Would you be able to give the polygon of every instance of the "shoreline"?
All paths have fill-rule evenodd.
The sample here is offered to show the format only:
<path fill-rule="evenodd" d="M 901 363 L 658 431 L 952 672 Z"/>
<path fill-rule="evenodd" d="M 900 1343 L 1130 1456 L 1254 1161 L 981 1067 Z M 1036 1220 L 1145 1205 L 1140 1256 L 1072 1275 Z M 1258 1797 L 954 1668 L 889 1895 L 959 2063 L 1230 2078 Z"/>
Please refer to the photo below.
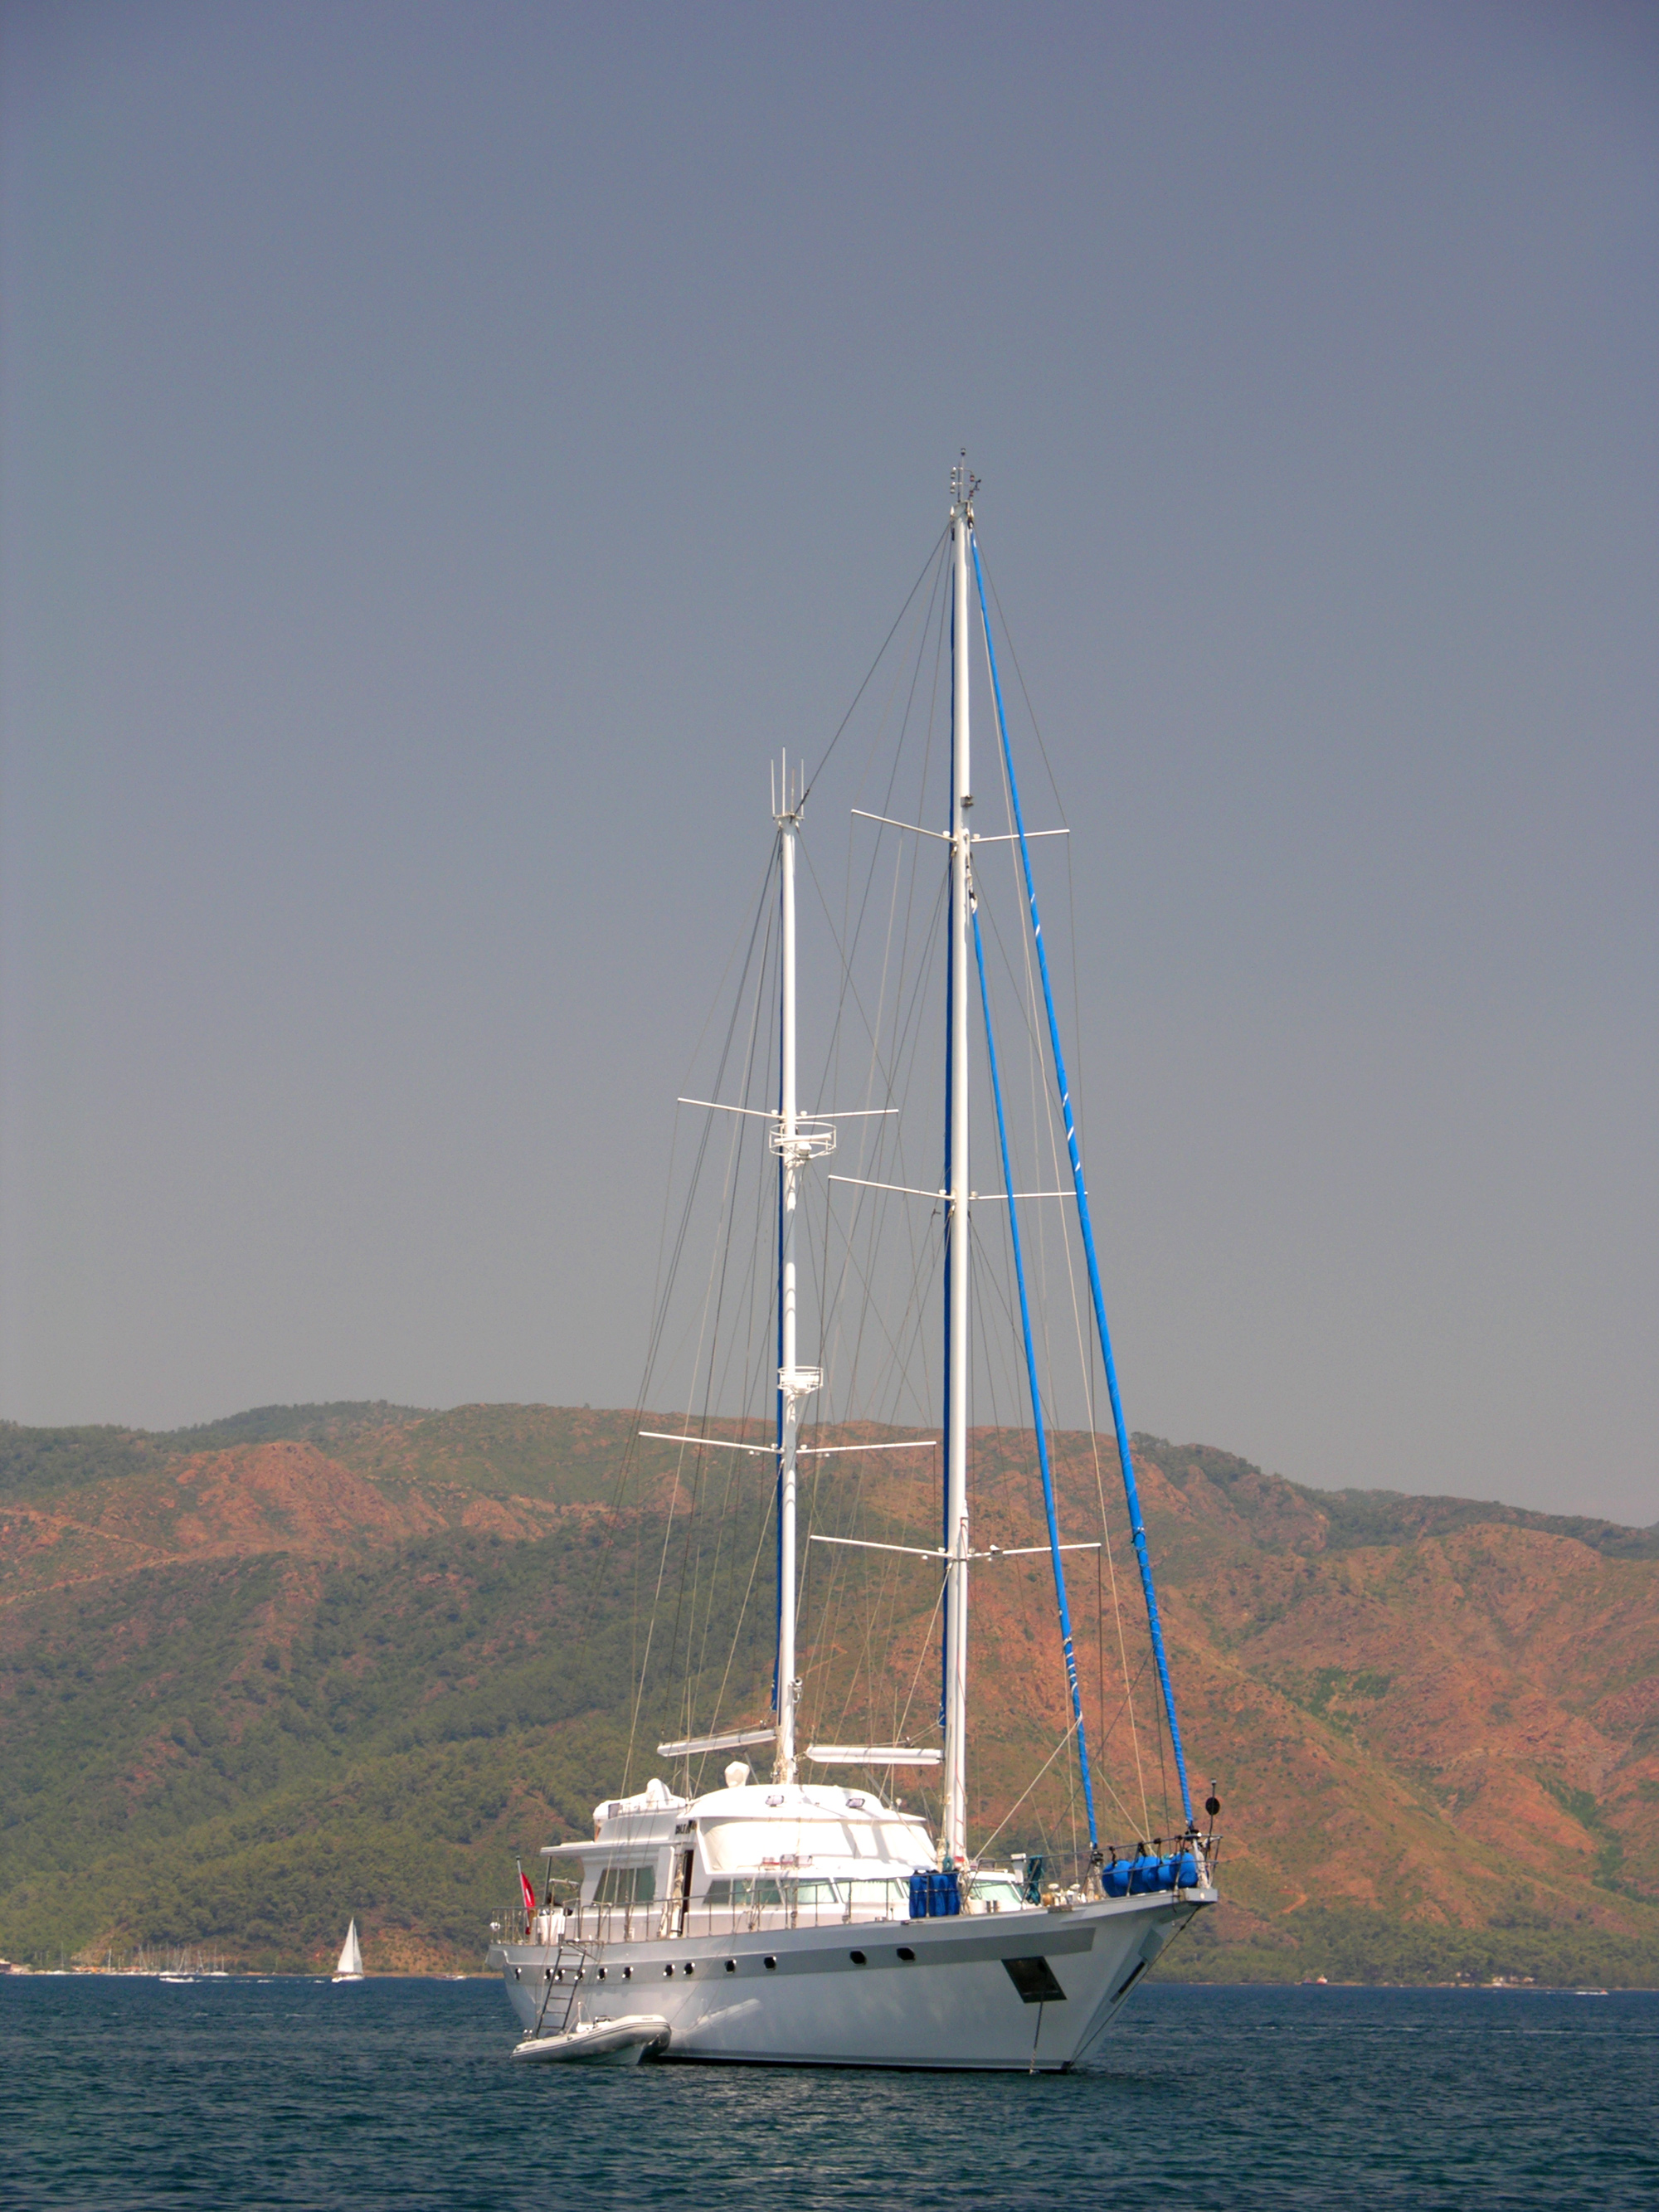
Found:
<path fill-rule="evenodd" d="M 1561 1983 L 1499 1979 L 1486 1981 L 1393 1981 L 1327 1978 L 1305 1980 L 1250 1979 L 1200 1980 L 1184 1978 L 1148 1981 L 1148 1990 L 1297 1990 L 1455 1991 L 1468 1994 L 1519 1996 L 1614 1996 L 1659 1994 L 1659 1984 Z M 203 1974 L 71 1966 L 49 1969 L 8 1961 L 0 1966 L 0 1981 L 64 1979 L 87 1982 L 166 1982 L 169 1986 L 194 1985 L 216 1982 L 262 1984 L 280 1982 L 333 1986 L 335 1978 L 330 1971 L 240 1969 Z M 362 1983 L 496 1984 L 500 1977 L 486 1970 L 438 1972 L 365 1972 Z"/>

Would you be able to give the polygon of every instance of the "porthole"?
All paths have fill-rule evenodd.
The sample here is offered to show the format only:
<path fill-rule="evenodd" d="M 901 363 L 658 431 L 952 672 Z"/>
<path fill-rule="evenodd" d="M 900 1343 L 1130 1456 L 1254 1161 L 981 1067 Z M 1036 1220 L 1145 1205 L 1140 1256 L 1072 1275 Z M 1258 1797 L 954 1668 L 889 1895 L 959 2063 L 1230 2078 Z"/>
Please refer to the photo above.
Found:
<path fill-rule="evenodd" d="M 763 1957 L 763 1966 L 768 1970 L 775 1970 L 777 1964 L 776 1957 L 769 1954 Z"/>
<path fill-rule="evenodd" d="M 867 1963 L 866 1955 L 863 1951 L 855 1949 L 850 1952 L 849 1956 L 852 1962 L 857 1966 L 863 1966 Z"/>
<path fill-rule="evenodd" d="M 902 1947 L 898 1948 L 896 1955 L 901 1961 L 907 1963 L 915 1962 L 915 1954 L 912 1948 Z"/>
<path fill-rule="evenodd" d="M 727 1959 L 725 1962 L 725 1971 L 729 1973 L 734 1973 L 737 1970 L 737 1961 L 733 1959 Z"/>
<path fill-rule="evenodd" d="M 688 1978 L 694 1974 L 695 1962 L 688 1961 L 684 1965 L 682 1972 Z"/>
<path fill-rule="evenodd" d="M 623 1971 L 623 1978 L 626 1981 L 631 1979 L 632 1971 L 631 1966 L 625 1966 Z"/>
<path fill-rule="evenodd" d="M 672 1962 L 668 1962 L 664 1968 L 665 1977 L 672 1978 L 674 1972 L 674 1966 Z"/>

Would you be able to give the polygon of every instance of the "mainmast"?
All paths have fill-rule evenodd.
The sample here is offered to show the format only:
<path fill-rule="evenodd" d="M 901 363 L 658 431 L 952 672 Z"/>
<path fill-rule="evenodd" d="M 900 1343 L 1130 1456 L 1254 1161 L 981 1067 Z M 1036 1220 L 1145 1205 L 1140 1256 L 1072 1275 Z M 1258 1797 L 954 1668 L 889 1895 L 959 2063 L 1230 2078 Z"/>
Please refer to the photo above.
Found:
<path fill-rule="evenodd" d="M 796 1669 L 797 1561 L 797 1455 L 801 1400 L 821 1388 L 822 1370 L 800 1367 L 797 1357 L 796 1224 L 799 1171 L 806 1161 L 834 1146 L 833 1128 L 799 1117 L 797 1082 L 795 876 L 796 848 L 804 799 L 799 779 L 792 801 L 786 757 L 775 816 L 780 832 L 781 901 L 781 986 L 779 1113 L 770 1142 L 780 1160 L 778 1447 L 779 1566 L 775 1780 L 791 1784 L 798 1778 L 795 1724 L 799 1686 Z"/>
<path fill-rule="evenodd" d="M 969 551 L 973 526 L 972 496 L 977 484 L 968 471 L 964 455 L 952 475 L 951 539 L 953 575 L 951 860 L 945 1182 L 945 1488 L 943 1539 L 947 1557 L 944 1650 L 945 1759 L 944 1857 L 948 1866 L 966 1857 L 966 1683 L 969 1531 L 966 1483 L 969 1386 L 969 1085 L 968 1041 L 969 894 L 969 811 L 972 805 L 969 773 Z"/>

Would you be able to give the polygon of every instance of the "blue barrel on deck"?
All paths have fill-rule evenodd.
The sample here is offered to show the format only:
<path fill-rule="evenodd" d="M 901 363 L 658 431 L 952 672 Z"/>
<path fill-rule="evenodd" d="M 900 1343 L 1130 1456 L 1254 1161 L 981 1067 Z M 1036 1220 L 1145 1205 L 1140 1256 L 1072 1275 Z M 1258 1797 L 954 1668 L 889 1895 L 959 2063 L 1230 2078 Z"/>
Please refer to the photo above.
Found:
<path fill-rule="evenodd" d="M 958 1871 L 953 1867 L 931 1872 L 927 1877 L 927 1910 L 929 1917 L 951 1917 L 960 1913 L 961 1903 Z"/>
<path fill-rule="evenodd" d="M 1129 1863 L 1114 1858 L 1102 1871 L 1101 1880 L 1105 1895 L 1109 1898 L 1122 1898 L 1129 1893 L 1130 1869 Z"/>
<path fill-rule="evenodd" d="M 1200 1879 L 1198 1863 L 1194 1854 L 1189 1850 L 1180 1852 L 1175 1862 L 1175 1886 L 1181 1887 L 1196 1887 Z"/>
<path fill-rule="evenodd" d="M 913 1872 L 909 1879 L 909 1917 L 914 1920 L 929 1917 L 929 1885 L 932 1879 L 930 1870 L 919 1870 Z"/>
<path fill-rule="evenodd" d="M 1157 1890 L 1160 1862 L 1157 1856 L 1143 1850 L 1128 1865 L 1128 1893 L 1138 1895 L 1150 1893 Z"/>

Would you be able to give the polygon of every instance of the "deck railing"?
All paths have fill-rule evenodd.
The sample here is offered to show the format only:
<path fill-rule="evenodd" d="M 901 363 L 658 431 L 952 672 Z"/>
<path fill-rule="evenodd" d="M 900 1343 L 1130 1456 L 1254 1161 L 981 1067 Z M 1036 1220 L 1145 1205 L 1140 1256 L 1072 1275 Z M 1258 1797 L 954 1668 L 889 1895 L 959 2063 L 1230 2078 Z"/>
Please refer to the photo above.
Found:
<path fill-rule="evenodd" d="M 667 1939 L 690 1940 L 807 1928 L 864 1926 L 906 1922 L 912 1917 L 907 1883 L 851 1881 L 845 1896 L 828 1879 L 794 1885 L 773 1881 L 770 1877 L 738 1877 L 751 1891 L 749 1896 L 714 1904 L 702 1896 L 684 1903 L 674 1897 L 629 1903 L 568 1902 L 530 1916 L 520 1904 L 508 1909 L 502 1923 L 503 1940 L 512 1943 L 549 1942 L 550 1946 L 629 1944 Z M 1186 1887 L 1206 1877 L 1205 1859 L 1184 1844 L 1170 1853 L 1136 1852 L 1109 1863 L 1099 1888 L 1091 1883 L 1087 1895 L 1120 1896 Z M 971 1916 L 1019 1909 L 1005 1878 L 994 1894 L 976 1893 L 971 1876 L 963 1887 L 962 1910 Z M 1044 1891 L 1044 1901 L 1053 1902 L 1061 1893 Z M 1085 1892 L 1074 1889 L 1063 1894 L 1080 1900 Z M 879 1887 L 887 1890 L 884 1896 L 869 1894 Z"/>
<path fill-rule="evenodd" d="M 699 1898 L 683 1906 L 676 1900 L 625 1905 L 572 1903 L 553 1911 L 550 1926 L 538 1912 L 544 1929 L 541 1940 L 594 1945 L 701 1938 L 824 1927 L 870 1926 L 910 1921 L 908 1894 L 900 1890 L 886 1900 L 826 1898 L 710 1905 Z M 514 1943 L 537 1941 L 534 1923 L 522 1908 L 509 1914 L 503 1929 L 504 1939 Z M 971 1912 L 1012 1908 L 970 1900 L 964 1908 Z"/>

